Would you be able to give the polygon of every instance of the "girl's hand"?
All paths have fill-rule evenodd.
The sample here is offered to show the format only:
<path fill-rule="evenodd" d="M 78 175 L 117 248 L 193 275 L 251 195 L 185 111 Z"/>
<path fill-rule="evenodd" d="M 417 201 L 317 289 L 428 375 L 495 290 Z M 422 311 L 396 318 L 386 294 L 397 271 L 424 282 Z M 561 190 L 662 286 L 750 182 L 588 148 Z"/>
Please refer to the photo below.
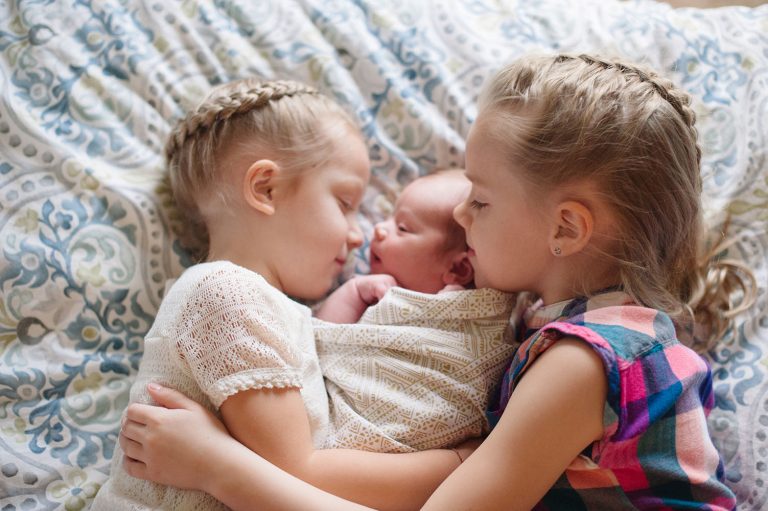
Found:
<path fill-rule="evenodd" d="M 459 466 L 432 495 L 423 510 L 467 509 L 502 510 L 531 510 L 555 483 L 569 465 L 589 445 L 603 437 L 603 416 L 608 383 L 600 357 L 581 340 L 564 337 L 538 357 L 518 383 L 498 424 L 470 458 Z"/>
<path fill-rule="evenodd" d="M 123 466 L 127 473 L 131 476 L 183 489 L 206 490 L 204 486 L 207 481 L 206 471 L 215 466 L 217 457 L 231 448 L 232 443 L 239 444 L 230 436 L 222 422 L 200 404 L 174 390 L 150 383 L 147 390 L 160 406 L 154 406 L 134 403 L 129 406 L 120 436 L 120 444 L 125 454 Z"/>
<path fill-rule="evenodd" d="M 366 508 L 321 491 L 275 467 L 231 437 L 222 423 L 203 406 L 172 389 L 150 383 L 147 390 L 160 406 L 133 404 L 129 406 L 120 437 L 120 443 L 126 455 L 123 463 L 126 471 L 132 476 L 179 488 L 205 491 L 236 511 L 253 509 L 256 502 L 262 511 L 319 510 L 358 511 Z"/>

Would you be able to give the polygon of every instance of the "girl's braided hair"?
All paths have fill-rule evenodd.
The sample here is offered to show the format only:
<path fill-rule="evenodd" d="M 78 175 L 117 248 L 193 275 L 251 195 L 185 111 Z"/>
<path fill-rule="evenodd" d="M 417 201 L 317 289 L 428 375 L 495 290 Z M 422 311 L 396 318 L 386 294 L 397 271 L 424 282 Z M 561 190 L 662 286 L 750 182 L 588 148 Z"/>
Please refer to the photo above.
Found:
<path fill-rule="evenodd" d="M 698 350 L 706 350 L 726 334 L 734 316 L 751 305 L 756 287 L 752 272 L 741 262 L 720 257 L 729 242 L 721 241 L 708 248 L 703 239 L 700 166 L 701 156 L 690 95 L 653 71 L 639 65 L 587 55 L 564 54 L 552 56 L 530 56 L 514 62 L 495 76 L 481 97 L 480 110 L 494 113 L 504 126 L 494 135 L 505 144 L 510 159 L 521 164 L 527 181 L 542 191 L 585 179 L 599 188 L 600 193 L 617 217 L 621 232 L 615 233 L 615 253 L 601 255 L 618 263 L 623 288 L 640 303 L 666 312 L 677 321 L 680 337 Z M 688 339 L 685 333 L 693 333 L 694 322 L 700 329 Z"/>
<path fill-rule="evenodd" d="M 255 158 L 275 159 L 289 178 L 306 169 L 318 166 L 328 159 L 332 150 L 330 122 L 340 120 L 345 127 L 356 127 L 355 123 L 337 104 L 308 85 L 299 82 L 284 80 L 267 81 L 252 77 L 228 83 L 213 89 L 195 109 L 179 120 L 167 139 L 165 154 L 171 190 L 181 218 L 177 226 L 180 242 L 198 261 L 206 258 L 208 250 L 208 233 L 206 225 L 206 215 L 209 210 L 226 208 L 228 199 L 227 190 L 221 178 L 226 169 L 226 156 L 233 151 L 247 151 Z"/>

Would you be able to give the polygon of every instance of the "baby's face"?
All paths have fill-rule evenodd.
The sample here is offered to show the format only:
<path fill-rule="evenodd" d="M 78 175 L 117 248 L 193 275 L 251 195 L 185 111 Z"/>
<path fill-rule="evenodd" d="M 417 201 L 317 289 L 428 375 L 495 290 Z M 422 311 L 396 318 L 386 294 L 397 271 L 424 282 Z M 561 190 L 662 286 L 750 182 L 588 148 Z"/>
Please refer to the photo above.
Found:
<path fill-rule="evenodd" d="M 454 257 L 466 248 L 462 247 L 448 248 L 449 225 L 453 220 L 453 210 L 465 197 L 469 190 L 469 182 L 462 174 L 454 172 L 417 179 L 404 189 L 396 203 L 393 216 L 376 225 L 370 248 L 370 258 L 371 274 L 385 273 L 392 275 L 403 288 L 426 293 L 436 293 L 445 286 L 443 275 L 450 270 Z"/>

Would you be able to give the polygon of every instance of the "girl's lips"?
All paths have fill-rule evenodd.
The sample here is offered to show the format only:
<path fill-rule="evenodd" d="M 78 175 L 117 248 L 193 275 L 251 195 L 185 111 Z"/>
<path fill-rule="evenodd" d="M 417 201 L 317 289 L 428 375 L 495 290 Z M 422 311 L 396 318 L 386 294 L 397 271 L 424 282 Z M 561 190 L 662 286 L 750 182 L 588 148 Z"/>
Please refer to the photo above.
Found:
<path fill-rule="evenodd" d="M 469 248 L 467 252 L 468 257 L 472 257 L 476 256 L 476 253 L 474 249 L 473 248 Z"/>

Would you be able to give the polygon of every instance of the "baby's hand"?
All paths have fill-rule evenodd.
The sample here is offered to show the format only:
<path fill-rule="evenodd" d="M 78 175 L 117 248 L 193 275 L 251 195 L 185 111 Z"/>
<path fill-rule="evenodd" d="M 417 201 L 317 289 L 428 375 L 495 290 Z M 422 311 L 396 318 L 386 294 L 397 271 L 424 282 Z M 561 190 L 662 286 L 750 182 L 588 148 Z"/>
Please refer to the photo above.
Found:
<path fill-rule="evenodd" d="M 378 303 L 390 288 L 398 285 L 397 281 L 391 275 L 383 274 L 375 274 L 355 277 L 352 281 L 355 285 L 359 296 L 363 303 L 369 306 Z"/>
<path fill-rule="evenodd" d="M 437 293 L 441 293 L 453 291 L 462 291 L 466 289 L 465 287 L 458 284 L 448 284 Z"/>
<path fill-rule="evenodd" d="M 323 304 L 316 312 L 316 317 L 328 322 L 339 323 L 353 323 L 358 321 L 367 307 L 376 303 L 381 299 L 390 287 L 398 285 L 396 281 L 392 276 L 384 274 L 357 276 L 347 281 L 329 296 Z"/>

